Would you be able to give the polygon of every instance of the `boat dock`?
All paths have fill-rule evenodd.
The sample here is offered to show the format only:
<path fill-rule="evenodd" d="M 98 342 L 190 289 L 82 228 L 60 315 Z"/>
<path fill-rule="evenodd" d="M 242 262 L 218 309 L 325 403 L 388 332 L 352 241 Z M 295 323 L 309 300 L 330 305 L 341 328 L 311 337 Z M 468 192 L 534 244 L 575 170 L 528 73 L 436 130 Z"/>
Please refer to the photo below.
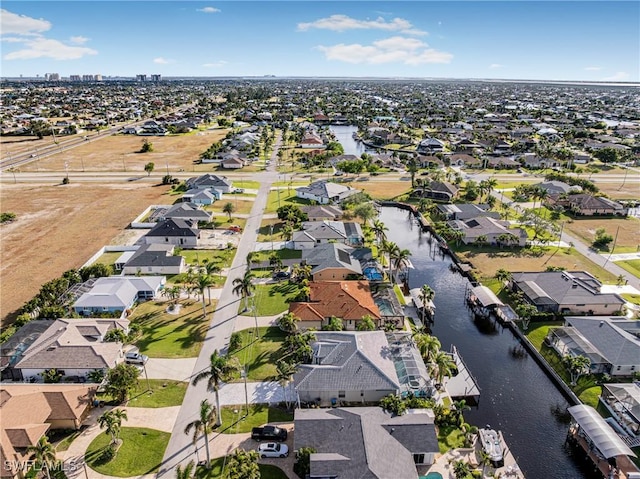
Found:
<path fill-rule="evenodd" d="M 480 395 L 480 389 L 475 379 L 471 374 L 458 351 L 456 347 L 452 344 L 451 349 L 452 358 L 456 365 L 458 372 L 456 376 L 447 379 L 445 387 L 448 394 L 451 398 L 463 398 L 474 404 L 478 403 Z"/>

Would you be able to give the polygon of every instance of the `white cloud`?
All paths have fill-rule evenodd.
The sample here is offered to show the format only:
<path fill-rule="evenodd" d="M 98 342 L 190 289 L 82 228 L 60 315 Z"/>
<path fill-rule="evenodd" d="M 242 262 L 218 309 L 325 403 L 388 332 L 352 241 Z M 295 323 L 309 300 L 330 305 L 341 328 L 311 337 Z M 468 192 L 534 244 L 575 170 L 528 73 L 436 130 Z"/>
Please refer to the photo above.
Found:
<path fill-rule="evenodd" d="M 583 70 L 587 71 L 600 71 L 601 69 L 601 67 L 595 66 L 591 66 L 583 68 L 585 69 Z"/>
<path fill-rule="evenodd" d="M 494 63 L 490 65 L 489 68 L 494 69 L 499 69 L 504 67 L 504 65 L 496 63 Z"/>
<path fill-rule="evenodd" d="M 74 44 L 79 45 L 85 44 L 88 40 L 89 42 L 89 38 L 84 37 L 80 36 L 73 36 L 75 37 L 71 37 L 69 41 Z"/>
<path fill-rule="evenodd" d="M 21 43 L 26 41 L 27 40 L 23 37 L 3 37 L 0 39 L 2 42 L 11 43 Z"/>
<path fill-rule="evenodd" d="M 45 20 L 32 18 L 24 15 L 18 15 L 1 8 L 0 13 L 0 30 L 3 35 L 9 34 L 28 35 L 32 35 L 47 31 L 51 28 L 51 23 Z"/>
<path fill-rule="evenodd" d="M 417 35 L 427 35 L 427 32 L 417 29 L 408 20 L 397 18 L 387 22 L 382 16 L 374 20 L 358 20 L 345 15 L 336 14 L 329 17 L 319 19 L 312 22 L 307 22 L 299 23 L 297 27 L 298 31 L 307 31 L 311 29 L 321 29 L 342 32 L 349 30 L 373 30 L 396 31 L 406 34 Z"/>
<path fill-rule="evenodd" d="M 57 40 L 51 39 L 47 39 L 43 37 L 24 40 L 27 48 L 6 54 L 3 59 L 8 60 L 44 58 L 50 58 L 56 60 L 72 60 L 81 58 L 87 55 L 94 55 L 98 53 L 97 51 L 86 47 L 72 46 L 66 45 Z"/>
<path fill-rule="evenodd" d="M 203 64 L 202 66 L 208 68 L 217 68 L 225 66 L 229 62 L 222 60 L 220 60 L 220 61 L 208 63 Z"/>
<path fill-rule="evenodd" d="M 331 46 L 317 46 L 316 48 L 325 54 L 326 59 L 340 61 L 357 64 L 361 63 L 370 64 L 395 63 L 403 63 L 409 65 L 416 65 L 428 63 L 450 63 L 453 55 L 446 52 L 441 52 L 431 48 L 425 43 L 416 39 L 396 36 L 374 42 L 370 45 L 352 44 L 339 44 Z"/>
<path fill-rule="evenodd" d="M 166 59 L 162 57 L 158 57 L 153 59 L 153 63 L 158 64 L 166 64 L 175 63 L 175 60 L 170 59 Z"/>
<path fill-rule="evenodd" d="M 197 9 L 197 11 L 205 13 L 217 13 L 221 11 L 220 9 L 213 7 L 203 7 L 205 8 Z"/>
<path fill-rule="evenodd" d="M 602 81 L 624 81 L 629 79 L 630 75 L 626 72 L 620 71 L 611 76 L 603 78 Z"/>

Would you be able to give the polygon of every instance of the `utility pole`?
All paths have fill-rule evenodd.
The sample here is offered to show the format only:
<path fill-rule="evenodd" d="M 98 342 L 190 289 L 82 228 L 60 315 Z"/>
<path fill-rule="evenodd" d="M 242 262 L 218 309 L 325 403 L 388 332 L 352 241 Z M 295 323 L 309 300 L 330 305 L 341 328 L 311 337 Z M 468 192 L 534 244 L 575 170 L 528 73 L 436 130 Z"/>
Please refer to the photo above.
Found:
<path fill-rule="evenodd" d="M 616 245 L 620 226 L 618 226 L 616 232 L 616 234 L 614 240 L 612 248 L 611 246 L 611 251 L 604 264 L 603 267 L 604 268 L 610 259 L 612 255 Z"/>
<path fill-rule="evenodd" d="M 241 377 L 243 378 L 244 382 L 245 400 L 245 404 L 246 412 L 244 417 L 246 418 L 249 415 L 248 398 L 247 380 L 248 372 L 245 364 L 241 371 Z"/>

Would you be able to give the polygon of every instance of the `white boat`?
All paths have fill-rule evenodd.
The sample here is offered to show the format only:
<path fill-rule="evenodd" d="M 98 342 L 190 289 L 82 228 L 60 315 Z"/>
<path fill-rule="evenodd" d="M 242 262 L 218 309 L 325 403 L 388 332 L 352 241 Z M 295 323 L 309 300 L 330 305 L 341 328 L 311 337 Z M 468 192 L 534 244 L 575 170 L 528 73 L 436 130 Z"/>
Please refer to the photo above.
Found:
<path fill-rule="evenodd" d="M 488 427 L 479 429 L 479 436 L 483 450 L 488 455 L 491 462 L 494 467 L 502 467 L 504 464 L 503 451 L 498 433 L 494 430 L 487 426 Z"/>

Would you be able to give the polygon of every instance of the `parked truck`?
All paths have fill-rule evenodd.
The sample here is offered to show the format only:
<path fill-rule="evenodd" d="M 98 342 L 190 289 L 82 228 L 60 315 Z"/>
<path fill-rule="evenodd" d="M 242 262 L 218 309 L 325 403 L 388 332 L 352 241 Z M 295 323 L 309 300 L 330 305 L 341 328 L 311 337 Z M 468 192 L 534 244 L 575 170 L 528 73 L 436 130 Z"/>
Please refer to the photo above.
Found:
<path fill-rule="evenodd" d="M 251 436 L 253 440 L 260 441 L 285 441 L 288 435 L 287 430 L 271 425 L 267 425 L 263 427 L 253 427 Z"/>

